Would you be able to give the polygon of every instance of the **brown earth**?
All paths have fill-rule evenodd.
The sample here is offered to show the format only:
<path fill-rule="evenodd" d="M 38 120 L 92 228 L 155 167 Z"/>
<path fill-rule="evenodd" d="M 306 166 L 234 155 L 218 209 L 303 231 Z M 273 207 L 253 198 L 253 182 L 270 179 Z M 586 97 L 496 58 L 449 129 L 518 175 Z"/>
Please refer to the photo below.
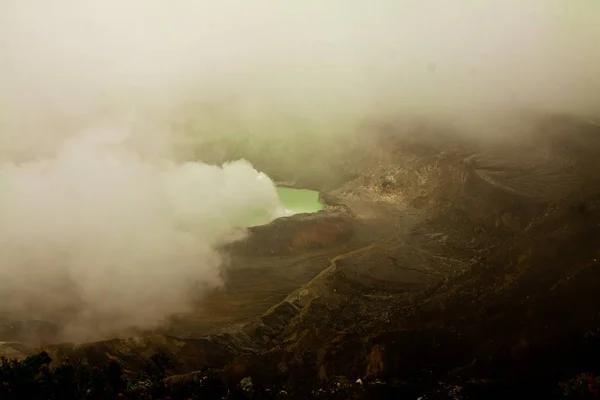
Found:
<path fill-rule="evenodd" d="M 483 144 L 424 127 L 418 132 L 401 133 L 395 126 L 377 127 L 367 141 L 345 149 L 347 156 L 323 167 L 345 178 L 345 182 L 311 182 L 311 176 L 288 177 L 299 186 L 325 188 L 322 197 L 328 206 L 323 212 L 286 218 L 252 229 L 248 240 L 224 250 L 232 260 L 225 272 L 227 287 L 201 300 L 195 313 L 179 317 L 163 329 L 135 339 L 118 339 L 82 345 L 63 344 L 44 347 L 55 357 L 70 356 L 97 363 L 112 355 L 122 360 L 133 372 L 157 348 L 170 352 L 178 362 L 173 374 L 190 373 L 209 365 L 222 368 L 224 378 L 235 384 L 250 375 L 255 386 L 284 388 L 289 395 L 378 397 L 386 387 L 394 395 L 460 396 L 464 398 L 500 398 L 530 391 L 547 397 L 555 392 L 557 381 L 598 366 L 597 338 L 600 333 L 600 267 L 600 128 L 570 117 L 530 119 L 528 133 L 517 140 Z M 360 377 L 366 386 L 352 383 Z M 0 331 L 0 340 L 10 337 Z M 34 349 L 18 349 L 24 354 Z"/>

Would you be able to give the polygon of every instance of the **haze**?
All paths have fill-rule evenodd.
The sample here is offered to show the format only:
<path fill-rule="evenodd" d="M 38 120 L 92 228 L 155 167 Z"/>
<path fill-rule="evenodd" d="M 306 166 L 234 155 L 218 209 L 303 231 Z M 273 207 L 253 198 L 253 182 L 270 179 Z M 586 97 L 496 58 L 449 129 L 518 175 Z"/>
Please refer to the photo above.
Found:
<path fill-rule="evenodd" d="M 600 3 L 593 0 L 474 1 L 462 0 L 301 1 L 294 4 L 274 1 L 138 0 L 0 0 L 0 241 L 3 255 L 0 312 L 62 321 L 72 338 L 90 338 L 84 327 L 96 323 L 93 335 L 107 335 L 132 326 L 150 329 L 170 315 L 188 310 L 192 298 L 220 285 L 223 260 L 214 247 L 243 237 L 243 216 L 250 211 L 274 217 L 281 212 L 272 183 L 243 161 L 222 167 L 182 163 L 186 147 L 207 136 L 242 132 L 253 140 L 284 141 L 297 134 L 299 123 L 313 146 L 357 129 L 364 121 L 415 115 L 461 123 L 482 137 L 489 122 L 521 109 L 595 116 L 600 113 Z M 190 117 L 199 129 L 199 138 L 172 126 Z M 218 117 L 204 118 L 203 109 L 219 109 Z"/>

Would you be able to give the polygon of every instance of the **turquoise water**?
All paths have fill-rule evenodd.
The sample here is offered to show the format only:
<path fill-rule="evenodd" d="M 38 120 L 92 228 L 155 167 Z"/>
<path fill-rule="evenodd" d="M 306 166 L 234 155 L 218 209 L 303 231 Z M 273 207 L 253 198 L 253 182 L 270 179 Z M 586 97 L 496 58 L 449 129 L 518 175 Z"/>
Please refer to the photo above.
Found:
<path fill-rule="evenodd" d="M 323 210 L 323 206 L 319 201 L 319 193 L 315 191 L 304 189 L 299 189 L 282 187 L 278 187 L 277 190 L 278 195 L 281 202 L 285 208 L 290 214 L 307 213 L 314 213 Z"/>
<path fill-rule="evenodd" d="M 323 206 L 319 201 L 319 193 L 315 191 L 282 187 L 278 187 L 277 192 L 279 199 L 285 210 L 285 216 L 290 216 L 294 214 L 307 213 L 313 213 L 323 210 Z M 243 226 L 248 227 L 264 225 L 269 223 L 273 220 L 273 216 L 266 210 L 261 207 L 254 209 L 246 209 L 242 212 L 245 214 L 239 216 L 239 220 L 243 221 Z"/>

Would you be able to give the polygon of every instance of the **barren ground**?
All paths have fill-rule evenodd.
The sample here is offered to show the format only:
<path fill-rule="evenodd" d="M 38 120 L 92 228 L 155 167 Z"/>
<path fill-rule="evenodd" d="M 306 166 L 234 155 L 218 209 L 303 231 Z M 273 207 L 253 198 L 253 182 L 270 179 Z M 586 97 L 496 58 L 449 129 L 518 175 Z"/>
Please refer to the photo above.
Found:
<path fill-rule="evenodd" d="M 558 381 L 597 366 L 600 305 L 596 298 L 600 283 L 600 207 L 600 127 L 566 117 L 533 119 L 532 133 L 514 141 L 483 145 L 460 139 L 449 133 L 439 141 L 440 134 L 424 126 L 419 134 L 397 132 L 393 126 L 375 128 L 367 143 L 351 148 L 331 149 L 348 155 L 320 167 L 329 171 L 327 179 L 307 172 L 281 178 L 300 186 L 320 189 L 327 210 L 314 214 L 292 216 L 252 230 L 249 240 L 224 250 L 232 258 L 225 271 L 226 287 L 200 300 L 196 312 L 178 317 L 162 329 L 133 338 L 78 345 L 66 344 L 44 346 L 54 358 L 67 355 L 96 363 L 114 355 L 133 369 L 157 348 L 166 349 L 179 361 L 174 373 L 187 374 L 208 365 L 222 368 L 223 377 L 233 384 L 250 375 L 255 386 L 284 388 L 289 396 L 365 396 L 462 396 L 466 398 L 499 398 L 529 391 L 547 396 L 554 393 Z M 34 337 L 50 340 L 52 327 L 39 322 L 25 328 L 22 322 L 5 321 L 0 329 L 0 340 L 26 342 Z M 29 346 L 5 343 L 0 350 L 9 355 L 23 355 L 37 350 Z M 383 384 L 355 388 L 356 379 Z M 266 161 L 256 167 L 276 176 Z"/>

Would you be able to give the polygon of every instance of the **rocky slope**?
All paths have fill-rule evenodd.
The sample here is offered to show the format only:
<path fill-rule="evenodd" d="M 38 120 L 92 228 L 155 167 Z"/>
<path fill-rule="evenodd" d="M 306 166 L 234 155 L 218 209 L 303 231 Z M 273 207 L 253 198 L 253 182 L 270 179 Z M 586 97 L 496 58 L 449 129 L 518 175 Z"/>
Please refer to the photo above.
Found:
<path fill-rule="evenodd" d="M 521 389 L 552 395 L 557 381 L 592 366 L 598 355 L 595 339 L 600 327 L 600 307 L 595 294 L 599 288 L 600 198 L 600 129 L 592 124 L 565 117 L 529 120 L 528 133 L 517 140 L 483 143 L 428 128 L 403 133 L 393 126 L 377 127 L 365 141 L 343 150 L 346 157 L 333 159 L 324 167 L 345 181 L 311 182 L 310 175 L 290 177 L 299 185 L 323 188 L 322 198 L 328 204 L 327 211 L 277 220 L 266 226 L 253 228 L 248 241 L 224 250 L 231 256 L 226 289 L 204 299 L 194 314 L 180 317 L 162 330 L 133 339 L 115 339 L 95 344 L 45 346 L 53 358 L 67 356 L 98 364 L 110 356 L 120 358 L 132 372 L 155 350 L 166 351 L 177 361 L 172 374 L 184 374 L 209 366 L 221 368 L 224 379 L 235 384 L 250 376 L 255 387 L 281 387 L 290 395 L 317 395 L 372 396 L 375 390 L 418 396 L 502 397 Z M 363 382 L 386 382 L 369 388 L 350 383 L 360 378 Z"/>

